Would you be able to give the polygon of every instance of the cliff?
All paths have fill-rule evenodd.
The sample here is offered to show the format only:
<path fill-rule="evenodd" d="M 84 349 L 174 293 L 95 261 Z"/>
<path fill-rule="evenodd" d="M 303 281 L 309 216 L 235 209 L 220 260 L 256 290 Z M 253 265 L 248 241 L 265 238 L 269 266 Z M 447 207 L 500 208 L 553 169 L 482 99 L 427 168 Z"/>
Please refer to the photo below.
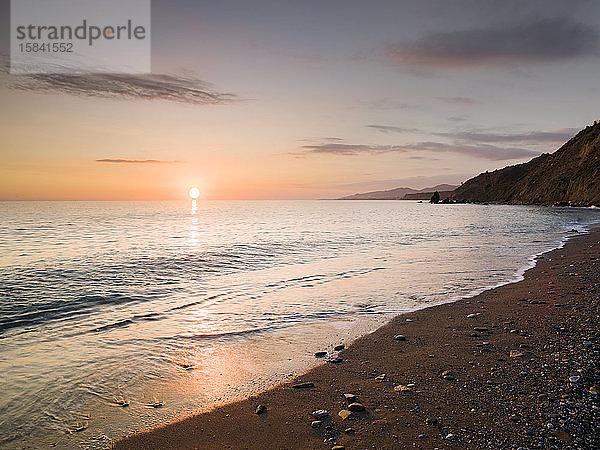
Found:
<path fill-rule="evenodd" d="M 543 154 L 528 162 L 481 174 L 465 182 L 453 192 L 453 199 L 460 202 L 481 202 L 519 204 L 568 204 L 583 205 L 600 204 L 600 123 L 597 122 L 581 131 L 560 148 L 551 154 Z"/>

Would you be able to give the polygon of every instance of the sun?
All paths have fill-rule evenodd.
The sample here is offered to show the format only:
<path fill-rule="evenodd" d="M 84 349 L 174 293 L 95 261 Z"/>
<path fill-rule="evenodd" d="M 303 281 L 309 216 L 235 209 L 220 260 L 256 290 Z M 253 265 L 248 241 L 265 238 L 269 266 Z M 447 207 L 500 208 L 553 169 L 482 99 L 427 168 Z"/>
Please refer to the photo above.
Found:
<path fill-rule="evenodd" d="M 200 193 L 199 189 L 195 187 L 192 187 L 189 191 L 189 195 L 192 199 L 196 199 L 199 197 Z"/>

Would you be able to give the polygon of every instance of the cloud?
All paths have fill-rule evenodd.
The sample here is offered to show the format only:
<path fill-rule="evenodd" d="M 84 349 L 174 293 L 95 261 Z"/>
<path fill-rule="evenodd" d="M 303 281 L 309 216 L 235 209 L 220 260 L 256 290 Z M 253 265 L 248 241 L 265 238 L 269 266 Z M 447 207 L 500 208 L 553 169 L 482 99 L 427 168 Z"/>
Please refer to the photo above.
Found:
<path fill-rule="evenodd" d="M 430 34 L 412 42 L 388 44 L 384 50 L 386 58 L 394 62 L 414 66 L 460 69 L 478 67 L 512 66 L 525 63 L 562 61 L 585 56 L 597 56 L 599 47 L 599 33 L 595 28 L 579 23 L 567 18 L 526 20 L 513 25 Z"/>
<path fill-rule="evenodd" d="M 445 103 L 452 104 L 472 104 L 476 103 L 474 99 L 466 97 L 432 97 L 433 100 Z"/>
<path fill-rule="evenodd" d="M 23 91 L 44 93 L 65 94 L 77 96 L 127 100 L 150 100 L 167 101 L 190 104 L 222 104 L 241 100 L 235 94 L 217 92 L 211 84 L 192 77 L 179 75 L 157 74 L 138 75 L 132 74 L 107 74 L 97 73 L 81 74 L 47 73 L 16 75 L 9 75 L 8 70 L 8 64 L 5 59 L 0 79 L 3 84 L 10 88 Z"/>
<path fill-rule="evenodd" d="M 374 145 L 352 144 L 330 143 L 326 144 L 314 145 L 306 145 L 301 147 L 307 152 L 305 153 L 322 154 L 347 155 L 354 155 L 362 153 L 378 153 L 401 152 L 407 152 L 402 146 L 386 145 Z"/>
<path fill-rule="evenodd" d="M 415 109 L 417 106 L 400 101 L 388 98 L 379 98 L 372 100 L 359 102 L 355 107 L 377 110 L 396 110 Z"/>
<path fill-rule="evenodd" d="M 394 126 L 382 125 L 366 125 L 366 127 L 374 129 L 384 133 L 395 132 L 403 133 L 406 132 L 416 132 L 420 131 L 418 129 L 410 128 L 406 128 Z"/>
<path fill-rule="evenodd" d="M 426 151 L 438 153 L 446 152 L 462 154 L 469 156 L 489 160 L 498 161 L 529 158 L 540 155 L 539 151 L 532 150 L 518 147 L 500 147 L 489 144 L 468 145 L 440 143 L 441 142 L 421 142 L 403 147 L 407 150 L 418 151 Z"/>
<path fill-rule="evenodd" d="M 180 163 L 180 161 L 159 160 L 151 159 L 142 160 L 126 159 L 118 159 L 106 158 L 104 159 L 97 159 L 96 162 L 101 163 L 127 164 L 169 164 Z"/>
<path fill-rule="evenodd" d="M 329 154 L 342 156 L 364 154 L 405 153 L 410 154 L 409 158 L 414 158 L 422 152 L 463 154 L 472 157 L 495 161 L 509 160 L 530 158 L 539 155 L 539 151 L 529 149 L 520 147 L 502 147 L 489 144 L 483 144 L 473 145 L 462 143 L 454 143 L 450 144 L 446 143 L 429 141 L 425 141 L 412 144 L 398 145 L 377 145 L 355 144 L 332 143 L 301 146 L 304 151 L 303 155 L 310 154 Z"/>
<path fill-rule="evenodd" d="M 527 133 L 517 133 L 507 134 L 483 132 L 469 131 L 442 133 L 435 133 L 439 136 L 450 137 L 454 139 L 467 142 L 490 143 L 507 143 L 514 142 L 534 144 L 563 143 L 572 137 L 579 130 L 572 128 L 568 128 L 554 131 L 535 131 Z"/>

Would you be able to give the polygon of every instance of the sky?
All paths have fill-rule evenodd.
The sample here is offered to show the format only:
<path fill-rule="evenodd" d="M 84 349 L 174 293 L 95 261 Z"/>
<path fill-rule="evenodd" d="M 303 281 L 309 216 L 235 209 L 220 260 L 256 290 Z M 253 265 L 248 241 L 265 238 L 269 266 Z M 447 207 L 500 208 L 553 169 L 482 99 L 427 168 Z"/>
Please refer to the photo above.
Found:
<path fill-rule="evenodd" d="M 185 198 L 190 187 L 197 186 L 203 199 L 296 199 L 333 198 L 358 192 L 401 187 L 423 188 L 441 183 L 458 184 L 481 172 L 523 162 L 542 153 L 553 152 L 578 131 L 599 118 L 600 82 L 600 2 L 594 1 L 306 1 L 152 1 L 152 74 L 143 75 L 8 75 L 6 65 L 9 48 L 9 1 L 0 0 L 0 52 L 4 61 L 0 81 L 0 200 L 161 200 Z"/>

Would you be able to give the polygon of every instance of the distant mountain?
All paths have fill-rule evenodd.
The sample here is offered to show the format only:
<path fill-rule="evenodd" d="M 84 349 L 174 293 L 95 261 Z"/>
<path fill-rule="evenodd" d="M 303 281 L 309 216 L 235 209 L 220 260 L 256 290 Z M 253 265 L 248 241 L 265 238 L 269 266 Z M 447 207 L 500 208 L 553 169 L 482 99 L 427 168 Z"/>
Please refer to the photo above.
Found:
<path fill-rule="evenodd" d="M 387 190 L 374 191 L 365 193 L 359 193 L 340 198 L 340 200 L 405 200 L 410 199 L 414 200 L 423 199 L 421 200 L 428 199 L 432 196 L 422 195 L 423 194 L 431 194 L 436 191 L 439 191 L 443 198 L 442 192 L 450 194 L 457 186 L 446 184 L 441 184 L 436 186 L 419 190 L 403 187 Z"/>
<path fill-rule="evenodd" d="M 600 123 L 595 121 L 594 125 L 586 127 L 554 153 L 541 155 L 528 162 L 481 174 L 465 182 L 453 192 L 453 199 L 457 201 L 520 204 L 559 204 L 600 205 Z"/>

